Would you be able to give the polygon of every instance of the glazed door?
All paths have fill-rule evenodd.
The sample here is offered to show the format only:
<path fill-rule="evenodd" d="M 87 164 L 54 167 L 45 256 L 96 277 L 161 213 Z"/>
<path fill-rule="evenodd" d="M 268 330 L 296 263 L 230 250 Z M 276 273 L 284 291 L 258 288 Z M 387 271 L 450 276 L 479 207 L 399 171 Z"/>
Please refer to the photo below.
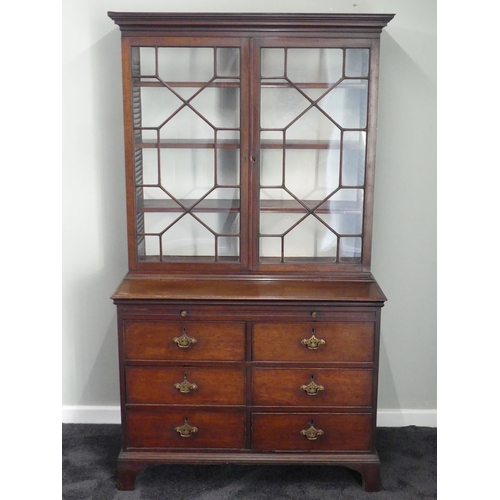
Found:
<path fill-rule="evenodd" d="M 156 269 L 167 263 L 170 269 L 189 270 L 196 267 L 240 269 L 247 266 L 248 183 L 245 179 L 246 169 L 242 157 L 247 157 L 248 137 L 246 121 L 248 102 L 248 80 L 242 60 L 245 50 L 239 39 L 196 39 L 195 45 L 191 39 L 134 39 L 134 45 L 125 48 L 130 60 L 129 84 L 131 101 L 125 112 L 130 114 L 133 126 L 128 132 L 130 149 L 127 181 L 133 203 L 128 207 L 129 229 L 136 238 L 129 238 L 136 246 L 130 249 L 132 269 Z"/>
<path fill-rule="evenodd" d="M 371 180 L 373 146 L 370 142 L 373 125 L 369 119 L 370 96 L 374 96 L 375 83 L 371 65 L 375 65 L 378 52 L 373 50 L 369 40 L 362 44 L 344 40 L 324 42 L 315 40 L 309 44 L 303 40 L 276 41 L 262 41 L 255 50 L 254 82 L 259 98 L 258 119 L 254 125 L 254 148 L 259 152 L 257 166 L 254 173 L 255 199 L 254 266 L 259 269 L 291 271 L 299 269 L 307 271 L 331 268 L 360 270 L 367 264 L 370 224 L 365 208 L 366 197 L 371 195 Z"/>

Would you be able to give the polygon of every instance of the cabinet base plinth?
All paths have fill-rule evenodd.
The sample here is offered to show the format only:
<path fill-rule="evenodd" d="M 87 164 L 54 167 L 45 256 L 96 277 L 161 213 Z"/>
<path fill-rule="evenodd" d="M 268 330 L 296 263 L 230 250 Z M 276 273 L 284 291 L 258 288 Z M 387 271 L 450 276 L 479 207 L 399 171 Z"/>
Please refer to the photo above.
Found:
<path fill-rule="evenodd" d="M 361 474 L 363 490 L 367 492 L 376 492 L 380 490 L 380 461 L 377 453 L 363 454 L 329 454 L 273 453 L 227 452 L 223 453 L 217 452 L 158 452 L 122 451 L 119 456 L 117 470 L 117 486 L 119 490 L 134 490 L 136 477 L 139 472 L 150 465 L 175 464 L 208 465 L 226 464 L 249 465 L 323 465 L 342 466 L 356 471 Z"/>

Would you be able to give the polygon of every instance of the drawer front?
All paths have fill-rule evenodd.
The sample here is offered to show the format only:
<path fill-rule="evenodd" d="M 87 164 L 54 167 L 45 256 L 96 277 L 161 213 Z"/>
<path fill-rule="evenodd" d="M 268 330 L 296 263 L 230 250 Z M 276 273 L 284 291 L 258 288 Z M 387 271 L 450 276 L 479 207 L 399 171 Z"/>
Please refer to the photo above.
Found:
<path fill-rule="evenodd" d="M 235 361 L 244 360 L 245 354 L 245 323 L 210 322 L 202 323 L 179 322 L 127 321 L 124 327 L 124 355 L 126 359 L 149 360 L 222 360 Z"/>
<path fill-rule="evenodd" d="M 245 415 L 241 413 L 224 413 L 189 411 L 191 412 L 180 412 L 128 411 L 126 420 L 128 448 L 234 448 L 241 449 L 245 447 Z"/>
<path fill-rule="evenodd" d="M 374 322 L 347 323 L 318 323 L 254 323 L 253 328 L 253 359 L 259 361 L 275 360 L 280 361 L 305 361 L 372 362 L 374 354 Z"/>
<path fill-rule="evenodd" d="M 257 406 L 348 406 L 370 407 L 372 403 L 373 370 L 369 369 L 281 369 L 253 368 L 253 403 Z"/>
<path fill-rule="evenodd" d="M 175 367 L 171 368 L 155 367 L 135 367 L 128 366 L 125 371 L 126 375 L 126 384 L 127 404 L 173 404 L 180 405 L 203 404 L 232 405 L 244 405 L 245 386 L 244 369 L 234 368 Z"/>
<path fill-rule="evenodd" d="M 252 417 L 252 435 L 253 449 L 257 451 L 291 450 L 304 451 L 370 451 L 372 444 L 371 440 L 372 418 L 370 414 L 276 414 L 254 413 Z"/>

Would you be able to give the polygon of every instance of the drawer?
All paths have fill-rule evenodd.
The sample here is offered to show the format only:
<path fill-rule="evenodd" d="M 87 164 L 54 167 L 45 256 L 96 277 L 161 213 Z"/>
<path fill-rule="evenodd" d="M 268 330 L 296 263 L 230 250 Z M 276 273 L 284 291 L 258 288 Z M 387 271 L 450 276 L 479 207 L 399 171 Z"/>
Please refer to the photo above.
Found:
<path fill-rule="evenodd" d="M 350 406 L 370 407 L 372 403 L 373 370 L 369 369 L 311 369 L 293 369 L 253 368 L 253 404 L 257 406 Z"/>
<path fill-rule="evenodd" d="M 253 328 L 253 359 L 259 361 L 273 360 L 278 361 L 306 361 L 310 362 L 319 361 L 356 362 L 372 362 L 374 353 L 374 322 L 341 322 L 323 323 L 317 322 L 315 323 L 254 323 Z"/>
<path fill-rule="evenodd" d="M 156 367 L 133 367 L 129 366 L 125 368 L 127 404 L 174 404 L 178 405 L 205 404 L 230 405 L 240 405 L 244 404 L 245 385 L 244 370 L 240 368 L 175 367 L 170 368 Z"/>
<path fill-rule="evenodd" d="M 185 412 L 128 411 L 126 420 L 128 448 L 236 448 L 241 449 L 245 447 L 245 413 L 227 412 L 221 413 L 192 411 Z"/>
<path fill-rule="evenodd" d="M 291 450 L 302 451 L 330 451 L 334 452 L 351 451 L 369 451 L 371 447 L 372 416 L 368 414 L 330 414 L 326 413 L 308 414 L 277 414 L 255 413 L 252 416 L 252 435 L 253 449 L 257 451 Z"/>
<path fill-rule="evenodd" d="M 245 323 L 208 322 L 200 323 L 181 322 L 127 321 L 124 325 L 124 355 L 126 359 L 151 360 L 224 360 L 235 361 L 244 360 L 245 354 Z"/>

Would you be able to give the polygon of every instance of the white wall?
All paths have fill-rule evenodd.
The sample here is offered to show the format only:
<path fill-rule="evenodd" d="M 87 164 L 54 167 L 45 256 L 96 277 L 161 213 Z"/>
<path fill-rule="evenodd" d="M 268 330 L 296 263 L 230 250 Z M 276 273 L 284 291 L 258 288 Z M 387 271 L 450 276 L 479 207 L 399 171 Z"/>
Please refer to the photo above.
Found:
<path fill-rule="evenodd" d="M 372 271 L 389 299 L 382 316 L 382 327 L 379 402 L 382 415 L 396 415 L 399 410 L 417 410 L 396 421 L 402 424 L 434 421 L 436 406 L 436 6 L 433 0 L 359 0 L 355 2 L 324 0 L 172 0 L 168 2 L 153 0 L 63 0 L 63 324 L 63 405 L 74 410 L 66 413 L 66 420 L 81 421 L 81 407 L 102 407 L 114 409 L 119 403 L 118 364 L 115 309 L 109 297 L 127 271 L 122 123 L 120 37 L 118 28 L 107 16 L 106 11 L 164 11 L 167 5 L 170 11 L 350 12 L 395 13 L 396 17 L 382 33 L 378 138 Z M 108 417 L 95 413 L 102 421 Z"/>

